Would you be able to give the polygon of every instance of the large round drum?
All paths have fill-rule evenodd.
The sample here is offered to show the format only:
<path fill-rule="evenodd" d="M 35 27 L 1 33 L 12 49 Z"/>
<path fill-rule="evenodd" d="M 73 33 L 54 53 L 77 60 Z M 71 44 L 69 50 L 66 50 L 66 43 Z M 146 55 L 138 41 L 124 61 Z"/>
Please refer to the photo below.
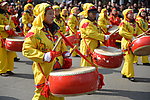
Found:
<path fill-rule="evenodd" d="M 95 64 L 101 67 L 110 68 L 117 68 L 121 66 L 123 59 L 123 55 L 121 50 L 116 48 L 112 47 L 101 46 L 100 48 L 94 50 L 93 54 L 92 55 L 92 59 Z"/>
<path fill-rule="evenodd" d="M 50 90 L 53 95 L 61 97 L 70 96 L 80 95 L 83 94 L 87 93 L 92 92 L 98 89 L 98 83 L 99 85 L 98 79 L 99 81 L 98 74 L 95 67 L 79 67 L 77 68 L 63 69 L 54 71 L 50 73 L 49 79 L 50 85 Z"/>
<path fill-rule="evenodd" d="M 6 38 L 5 44 L 5 48 L 10 51 L 21 52 L 22 50 L 23 43 L 24 41 L 24 37 L 8 37 L 10 38 Z"/>
<path fill-rule="evenodd" d="M 112 28 L 108 29 L 109 34 L 110 33 L 112 33 L 116 32 L 116 33 L 112 35 L 113 39 L 120 40 L 122 39 L 122 36 L 120 36 L 117 30 L 118 30 L 118 26 L 114 25 L 113 24 Z"/>
<path fill-rule="evenodd" d="M 131 49 L 134 54 L 138 56 L 145 56 L 150 55 L 150 36 L 146 35 L 148 36 L 143 36 L 132 41 L 132 44 Z"/>
<path fill-rule="evenodd" d="M 73 44 L 78 44 L 79 42 L 79 37 L 78 39 L 76 35 L 69 35 L 71 36 L 66 36 L 66 37 L 68 40 L 69 41 Z M 64 41 L 66 45 L 67 47 L 68 45 L 69 44 Z"/>

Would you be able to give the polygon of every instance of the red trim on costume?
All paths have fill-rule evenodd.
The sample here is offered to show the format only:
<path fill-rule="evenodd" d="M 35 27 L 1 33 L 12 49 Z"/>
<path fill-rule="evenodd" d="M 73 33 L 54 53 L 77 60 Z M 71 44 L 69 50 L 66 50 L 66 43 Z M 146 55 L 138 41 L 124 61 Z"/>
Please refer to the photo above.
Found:
<path fill-rule="evenodd" d="M 54 8 L 51 7 L 53 6 L 50 6 L 46 8 L 46 11 Z"/>
<path fill-rule="evenodd" d="M 32 32 L 30 32 L 26 34 L 25 38 L 27 38 L 33 36 L 35 34 Z"/>
<path fill-rule="evenodd" d="M 86 28 L 89 24 L 89 22 L 87 22 L 83 24 L 82 27 L 82 28 Z"/>

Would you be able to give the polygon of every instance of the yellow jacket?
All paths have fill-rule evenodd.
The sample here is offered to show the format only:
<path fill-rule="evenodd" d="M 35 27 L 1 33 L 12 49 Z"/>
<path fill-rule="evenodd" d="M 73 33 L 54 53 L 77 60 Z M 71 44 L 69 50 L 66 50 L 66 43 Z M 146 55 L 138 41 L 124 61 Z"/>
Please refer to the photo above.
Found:
<path fill-rule="evenodd" d="M 95 48 L 96 49 L 99 45 L 100 41 L 102 41 L 103 43 L 104 39 L 104 34 L 102 34 L 99 30 L 97 26 L 97 23 L 95 22 L 91 22 L 91 21 L 87 19 L 83 19 L 80 24 L 79 29 L 81 33 L 81 37 L 82 39 L 80 43 L 80 50 L 83 55 L 87 55 L 88 57 L 86 58 L 89 59 L 91 62 L 91 58 L 92 57 L 88 56 L 88 49 L 90 48 L 91 52 L 93 52 Z M 81 66 L 91 66 L 90 64 L 85 61 L 83 60 L 85 59 L 81 59 Z"/>
<path fill-rule="evenodd" d="M 69 31 L 70 35 L 74 34 L 72 33 L 73 31 L 75 35 L 79 27 L 79 18 L 76 17 L 78 16 L 76 16 L 72 14 L 71 14 L 68 19 L 68 25 L 70 29 Z"/>
<path fill-rule="evenodd" d="M 107 9 L 102 9 L 101 13 L 99 14 L 98 23 L 99 27 L 106 33 L 108 32 L 107 25 L 110 25 L 110 20 L 109 22 L 108 16 L 105 16 L 104 13 L 106 10 Z"/>
<path fill-rule="evenodd" d="M 5 26 L 10 24 L 11 28 L 13 28 L 14 31 L 15 29 L 15 25 L 13 21 L 9 18 L 11 16 L 7 14 L 6 13 L 6 17 L 4 14 L 0 14 L 0 37 L 2 38 L 6 38 L 10 35 L 5 31 Z"/>

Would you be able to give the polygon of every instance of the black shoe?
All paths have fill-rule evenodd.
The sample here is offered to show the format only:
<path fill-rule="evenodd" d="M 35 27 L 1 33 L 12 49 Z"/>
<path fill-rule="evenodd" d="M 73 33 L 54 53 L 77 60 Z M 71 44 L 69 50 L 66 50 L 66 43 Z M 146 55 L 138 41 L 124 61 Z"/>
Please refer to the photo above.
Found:
<path fill-rule="evenodd" d="M 150 66 L 150 63 L 143 63 L 143 65 Z"/>
<path fill-rule="evenodd" d="M 7 73 L 0 73 L 0 76 L 6 77 L 10 75 Z"/>
<path fill-rule="evenodd" d="M 7 71 L 6 73 L 10 75 L 14 75 L 15 74 L 11 71 Z"/>
<path fill-rule="evenodd" d="M 124 75 L 122 75 L 122 78 L 128 78 Z"/>
<path fill-rule="evenodd" d="M 81 57 L 78 55 L 74 56 L 77 57 Z"/>
<path fill-rule="evenodd" d="M 20 60 L 20 58 L 19 57 L 15 57 L 14 60 L 16 62 Z"/>
<path fill-rule="evenodd" d="M 136 65 L 140 65 L 141 64 L 135 63 Z"/>
<path fill-rule="evenodd" d="M 135 82 L 135 78 L 133 77 L 127 79 L 131 80 L 129 81 Z"/>

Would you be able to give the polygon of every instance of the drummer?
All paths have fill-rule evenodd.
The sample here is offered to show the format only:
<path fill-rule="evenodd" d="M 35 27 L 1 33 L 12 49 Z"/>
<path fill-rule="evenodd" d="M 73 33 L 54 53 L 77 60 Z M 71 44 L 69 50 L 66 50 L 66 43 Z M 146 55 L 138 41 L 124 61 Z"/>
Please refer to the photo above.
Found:
<path fill-rule="evenodd" d="M 62 97 L 56 97 L 49 93 L 48 93 L 49 91 L 48 90 L 44 96 L 44 91 L 42 91 L 43 89 L 45 90 L 44 86 L 47 81 L 49 75 L 51 71 L 53 71 L 54 68 L 58 68 L 62 67 L 64 63 L 63 59 L 67 58 L 69 59 L 68 57 L 70 54 L 67 50 L 65 45 L 63 41 L 60 41 L 60 42 L 54 51 L 52 51 L 57 42 L 59 37 L 59 33 L 57 31 L 59 28 L 57 24 L 53 22 L 54 16 L 54 11 L 52 7 L 48 4 L 47 3 L 43 3 L 35 6 L 36 9 L 34 13 L 36 17 L 34 21 L 33 20 L 33 25 L 31 29 L 26 36 L 26 38 L 23 45 L 23 51 L 22 51 L 24 56 L 34 61 L 32 68 L 33 69 L 35 86 L 36 88 L 34 96 L 32 99 L 33 100 L 64 100 L 64 98 Z"/>
<path fill-rule="evenodd" d="M 147 31 L 148 29 L 148 22 L 146 18 L 147 14 L 145 8 L 141 8 L 138 13 L 136 19 L 137 25 L 138 25 L 140 30 L 139 31 L 140 34 L 142 34 L 142 33 Z M 142 61 L 143 65 L 145 65 L 150 66 L 150 63 L 148 59 L 148 56 L 142 56 Z M 134 63 L 138 64 L 138 56 L 135 56 Z"/>
<path fill-rule="evenodd" d="M 33 12 L 33 5 L 29 3 L 25 5 L 24 8 L 24 12 L 23 12 L 22 16 L 23 30 L 25 36 L 31 28 L 32 27 L 32 23 L 34 19 Z"/>
<path fill-rule="evenodd" d="M 88 60 L 92 62 L 92 58 L 91 55 L 96 48 L 99 47 L 100 41 L 104 42 L 102 41 L 109 39 L 110 36 L 108 35 L 104 35 L 103 32 L 101 32 L 98 28 L 97 21 L 96 23 L 96 18 L 97 10 L 94 5 L 90 5 L 86 7 L 88 8 L 84 11 L 86 16 L 88 17 L 84 19 L 80 22 L 80 24 L 79 29 L 81 33 L 81 37 L 82 39 L 80 43 L 80 52 L 84 55 L 85 55 Z M 82 58 L 81 59 L 81 65 L 82 67 L 91 66 L 91 64 L 90 64 L 85 60 Z"/>
<path fill-rule="evenodd" d="M 55 15 L 54 21 L 60 28 L 61 31 L 64 35 L 66 33 L 65 29 L 66 30 L 65 20 L 61 17 L 60 12 L 61 14 L 61 10 L 59 6 L 58 5 L 54 5 L 53 7 L 54 11 L 54 17 Z"/>
<path fill-rule="evenodd" d="M 118 12 L 116 8 L 113 8 L 109 18 L 111 25 L 115 25 L 119 26 L 119 25 L 121 21 L 121 20 L 118 16 Z"/>
<path fill-rule="evenodd" d="M 119 30 L 119 34 L 123 37 L 121 41 L 121 48 L 123 51 L 125 55 L 124 58 L 125 59 L 123 67 L 121 72 L 122 76 L 122 78 L 127 78 L 131 81 L 135 81 L 134 74 L 134 68 L 133 66 L 134 56 L 131 50 L 130 49 L 130 45 L 133 39 L 134 39 L 134 35 L 138 35 L 138 29 L 139 31 L 137 24 L 135 23 L 133 10 L 131 9 L 127 9 L 123 11 L 124 18 L 120 24 L 119 27 L 120 27 Z"/>
<path fill-rule="evenodd" d="M 77 31 L 78 29 L 79 31 L 79 17 L 77 16 L 79 13 L 80 12 L 78 7 L 73 7 L 71 10 L 70 16 L 69 16 L 68 20 L 68 24 L 67 24 L 69 28 L 69 34 L 72 35 L 76 35 Z M 72 55 L 74 57 L 78 57 L 77 53 L 75 52 L 73 52 Z M 72 48 L 69 50 L 72 51 Z M 77 45 L 78 45 L 78 44 L 77 43 Z"/>
<path fill-rule="evenodd" d="M 15 34 L 14 32 L 15 26 L 13 22 L 10 18 L 11 17 L 7 14 L 6 10 L 7 12 L 8 3 L 2 0 L 0 0 L 0 75 L 3 76 L 9 76 L 15 74 L 12 72 L 14 69 L 14 58 L 16 57 L 16 53 L 11 51 L 7 51 L 5 48 L 5 42 L 6 38 Z"/>

